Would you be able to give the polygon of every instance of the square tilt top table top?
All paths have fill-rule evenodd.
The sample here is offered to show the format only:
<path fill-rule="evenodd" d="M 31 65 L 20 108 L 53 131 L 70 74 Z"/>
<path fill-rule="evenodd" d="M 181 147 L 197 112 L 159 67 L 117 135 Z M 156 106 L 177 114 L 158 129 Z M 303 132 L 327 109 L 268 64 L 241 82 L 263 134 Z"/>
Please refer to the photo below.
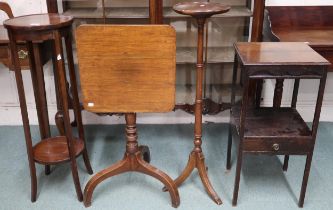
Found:
<path fill-rule="evenodd" d="M 118 112 L 122 113 L 137 112 L 165 112 L 170 111 L 174 108 L 175 100 L 176 50 L 176 36 L 175 31 L 171 26 L 165 25 L 81 25 L 76 31 L 76 35 L 81 84 L 83 96 L 83 105 L 86 110 L 93 112 Z"/>

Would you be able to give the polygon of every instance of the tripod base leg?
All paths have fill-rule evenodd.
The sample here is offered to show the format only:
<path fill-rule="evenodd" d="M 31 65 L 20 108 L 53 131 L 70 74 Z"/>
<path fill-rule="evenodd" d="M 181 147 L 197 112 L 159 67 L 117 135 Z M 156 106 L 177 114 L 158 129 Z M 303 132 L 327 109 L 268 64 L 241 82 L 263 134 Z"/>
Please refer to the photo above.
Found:
<path fill-rule="evenodd" d="M 222 201 L 218 195 L 215 191 L 210 181 L 209 180 L 207 172 L 207 168 L 204 161 L 204 156 L 202 152 L 196 152 L 192 151 L 189 157 L 188 163 L 183 171 L 175 181 L 175 183 L 177 187 L 181 185 L 189 176 L 194 169 L 195 168 L 197 168 L 202 182 L 208 194 L 211 198 L 216 204 L 221 205 Z M 166 186 L 165 188 L 164 186 L 163 191 L 167 191 L 167 190 Z"/>
<path fill-rule="evenodd" d="M 141 151 L 139 151 L 134 154 L 126 153 L 124 159 L 109 167 L 99 172 L 94 176 L 90 179 L 85 188 L 84 193 L 84 205 L 87 207 L 91 206 L 91 201 L 93 192 L 97 185 L 108 178 L 123 173 L 131 171 L 135 171 L 143 173 L 151 176 L 161 181 L 167 188 L 170 194 L 171 199 L 173 207 L 178 207 L 180 203 L 179 193 L 175 184 L 169 176 L 163 172 L 152 166 L 142 159 Z"/>

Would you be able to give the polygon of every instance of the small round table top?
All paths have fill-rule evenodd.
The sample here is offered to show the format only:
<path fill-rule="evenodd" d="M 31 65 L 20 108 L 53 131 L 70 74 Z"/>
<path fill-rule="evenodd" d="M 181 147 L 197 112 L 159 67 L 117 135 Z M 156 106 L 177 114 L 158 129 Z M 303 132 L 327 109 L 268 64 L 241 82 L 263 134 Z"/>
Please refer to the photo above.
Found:
<path fill-rule="evenodd" d="M 18 30 L 30 30 L 28 31 L 44 30 L 57 29 L 59 28 L 68 26 L 72 24 L 73 20 L 74 19 L 70 16 L 66 16 L 57 14 L 51 14 L 41 14 L 29 15 L 21 16 L 9 19 L 4 21 L 4 25 L 7 29 Z"/>
<path fill-rule="evenodd" d="M 207 2 L 183 2 L 177 4 L 173 6 L 173 10 L 179 14 L 188 15 L 195 17 L 209 17 L 216 14 L 220 14 L 228 12 L 231 8 L 228 6 L 223 5 L 219 3 Z"/>

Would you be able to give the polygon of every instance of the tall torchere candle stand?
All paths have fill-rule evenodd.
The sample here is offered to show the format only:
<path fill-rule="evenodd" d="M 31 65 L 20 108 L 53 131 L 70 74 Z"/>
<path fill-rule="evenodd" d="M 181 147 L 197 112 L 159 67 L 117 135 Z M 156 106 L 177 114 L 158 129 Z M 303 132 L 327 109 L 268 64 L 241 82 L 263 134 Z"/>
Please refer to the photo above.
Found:
<path fill-rule="evenodd" d="M 206 168 L 204 160 L 204 155 L 201 147 L 202 143 L 202 109 L 203 75 L 204 71 L 203 56 L 203 44 L 204 30 L 206 19 L 216 14 L 226 13 L 230 10 L 230 6 L 225 6 L 218 3 L 204 2 L 183 2 L 173 6 L 174 11 L 180 14 L 189 15 L 196 19 L 198 27 L 197 57 L 196 72 L 196 87 L 195 112 L 195 127 L 194 148 L 190 154 L 189 159 L 187 165 L 183 171 L 180 175 L 175 181 L 177 186 L 181 185 L 188 177 L 195 168 L 197 168 L 201 179 L 203 183 L 206 190 L 210 196 L 218 205 L 222 204 L 222 201 L 217 194 L 211 184 L 208 177 Z"/>

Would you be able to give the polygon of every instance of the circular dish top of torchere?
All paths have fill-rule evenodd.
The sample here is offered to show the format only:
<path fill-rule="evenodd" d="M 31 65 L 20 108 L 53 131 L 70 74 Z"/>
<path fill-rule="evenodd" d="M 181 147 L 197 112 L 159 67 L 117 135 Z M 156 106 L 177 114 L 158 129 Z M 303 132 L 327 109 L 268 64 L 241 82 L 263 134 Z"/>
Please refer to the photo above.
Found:
<path fill-rule="evenodd" d="M 206 18 L 216 14 L 220 14 L 228 12 L 230 10 L 230 6 L 226 6 L 222 4 L 218 3 L 208 2 L 183 2 L 177 4 L 173 6 L 173 10 L 178 13 L 180 14 L 193 16 L 195 18 Z"/>

